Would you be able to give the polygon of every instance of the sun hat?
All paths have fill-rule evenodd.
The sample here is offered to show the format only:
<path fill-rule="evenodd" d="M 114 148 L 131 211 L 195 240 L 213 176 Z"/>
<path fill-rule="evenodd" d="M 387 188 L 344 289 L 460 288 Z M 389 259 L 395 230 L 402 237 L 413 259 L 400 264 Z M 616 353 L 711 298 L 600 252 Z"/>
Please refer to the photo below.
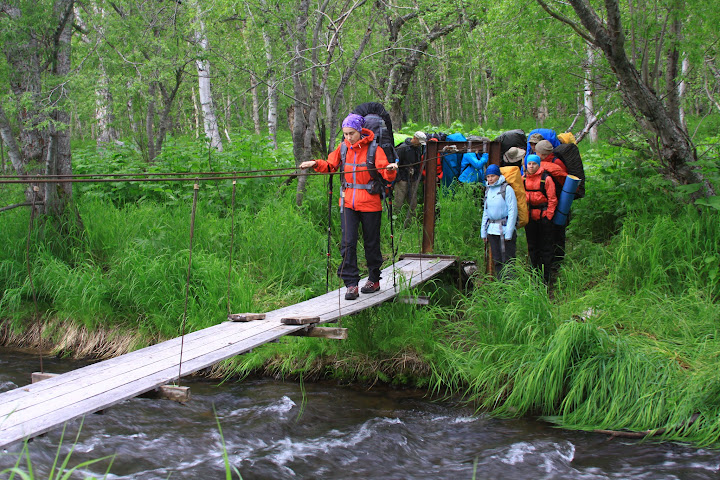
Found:
<path fill-rule="evenodd" d="M 536 153 L 541 156 L 541 158 L 553 152 L 553 147 L 551 143 L 547 140 L 542 140 L 536 144 L 535 149 Z"/>

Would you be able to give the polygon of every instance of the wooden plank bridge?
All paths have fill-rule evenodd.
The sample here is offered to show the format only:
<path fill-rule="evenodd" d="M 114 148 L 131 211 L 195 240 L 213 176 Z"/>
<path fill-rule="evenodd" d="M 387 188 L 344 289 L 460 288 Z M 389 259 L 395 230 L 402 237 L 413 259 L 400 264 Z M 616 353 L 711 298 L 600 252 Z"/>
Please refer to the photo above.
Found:
<path fill-rule="evenodd" d="M 303 302 L 266 313 L 265 319 L 246 322 L 226 322 L 111 359 L 97 363 L 0 394 L 0 447 L 39 435 L 72 420 L 100 410 L 158 388 L 185 376 L 284 336 L 308 329 L 306 325 L 284 325 L 281 318 L 296 316 L 319 317 L 318 324 L 331 322 L 392 299 L 404 288 L 412 288 L 450 267 L 455 261 L 455 257 L 424 255 L 406 255 L 394 264 L 397 287 L 393 287 L 393 267 L 384 268 L 381 290 L 349 302 L 344 299 L 344 289 L 339 289 Z"/>

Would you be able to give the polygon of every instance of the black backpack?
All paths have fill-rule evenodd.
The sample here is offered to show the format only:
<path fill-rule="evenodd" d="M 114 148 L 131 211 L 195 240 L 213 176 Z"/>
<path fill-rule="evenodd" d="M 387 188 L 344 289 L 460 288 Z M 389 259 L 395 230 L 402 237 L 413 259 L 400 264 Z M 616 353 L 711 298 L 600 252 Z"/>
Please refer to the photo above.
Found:
<path fill-rule="evenodd" d="M 391 117 L 382 104 L 375 102 L 367 102 L 357 106 L 351 113 L 357 114 L 363 116 L 365 120 L 364 128 L 371 130 L 375 135 L 375 140 L 379 146 L 383 149 L 389 162 L 395 162 L 398 157 L 394 147 L 394 138 Z"/>
<path fill-rule="evenodd" d="M 566 166 L 568 174 L 578 177 L 580 180 L 577 191 L 574 197 L 576 199 L 583 198 L 585 194 L 585 176 L 583 164 L 579 150 L 576 144 L 572 143 L 565 144 L 562 144 L 554 148 L 553 152 Z"/>
<path fill-rule="evenodd" d="M 372 194 L 381 194 L 384 198 L 389 195 L 391 187 L 391 182 L 386 181 L 375 168 L 375 153 L 378 146 L 382 148 L 389 163 L 397 162 L 398 156 L 394 146 L 394 138 L 392 128 L 392 124 L 390 116 L 382 104 L 375 102 L 367 102 L 357 106 L 351 113 L 357 114 L 364 117 L 365 123 L 363 127 L 373 131 L 374 135 L 374 139 L 368 147 L 367 160 L 367 167 L 373 180 L 368 191 Z M 347 150 L 344 141 L 341 146 L 341 161 L 344 166 Z"/>
<path fill-rule="evenodd" d="M 494 141 L 500 142 L 501 146 L 500 153 L 501 159 L 509 149 L 513 147 L 516 147 L 524 150 L 526 148 L 527 138 L 524 131 L 520 129 L 516 129 L 514 130 L 506 131 L 499 135 Z"/>

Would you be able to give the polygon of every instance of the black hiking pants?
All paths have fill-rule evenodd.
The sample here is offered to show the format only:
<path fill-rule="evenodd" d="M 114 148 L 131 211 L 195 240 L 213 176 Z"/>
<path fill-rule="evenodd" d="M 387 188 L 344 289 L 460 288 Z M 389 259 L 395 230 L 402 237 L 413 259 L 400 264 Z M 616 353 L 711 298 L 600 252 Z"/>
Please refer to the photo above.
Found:
<path fill-rule="evenodd" d="M 361 212 L 344 207 L 341 216 L 341 233 L 342 237 L 340 251 L 342 260 L 338 270 L 338 275 L 343 281 L 346 286 L 357 286 L 360 279 L 360 273 L 357 260 L 357 246 L 360 226 L 362 226 L 364 250 L 370 281 L 376 282 L 380 280 L 380 273 L 383 260 L 380 247 L 380 230 L 382 215 L 382 211 L 372 212 Z"/>
<path fill-rule="evenodd" d="M 564 259 L 566 246 L 566 228 L 570 221 L 570 214 L 568 214 L 567 220 L 565 225 L 557 225 L 553 223 L 553 253 L 552 270 L 556 273 L 559 269 L 561 264 Z"/>
<path fill-rule="evenodd" d="M 550 280 L 551 270 L 554 254 L 554 231 L 552 222 L 543 216 L 539 221 L 530 220 L 525 229 L 531 265 L 542 272 L 544 281 L 548 284 Z"/>

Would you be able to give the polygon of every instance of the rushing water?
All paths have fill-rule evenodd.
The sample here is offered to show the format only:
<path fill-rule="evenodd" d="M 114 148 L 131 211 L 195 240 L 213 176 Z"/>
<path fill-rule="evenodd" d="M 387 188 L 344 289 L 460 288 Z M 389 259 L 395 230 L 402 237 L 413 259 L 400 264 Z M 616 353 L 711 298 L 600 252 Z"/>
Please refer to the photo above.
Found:
<path fill-rule="evenodd" d="M 76 443 L 79 420 L 68 425 L 61 445 L 61 427 L 28 443 L 36 479 L 47 478 L 59 445 L 63 458 L 74 444 L 70 465 L 107 456 L 114 456 L 108 479 L 215 479 L 224 478 L 223 438 L 230 464 L 238 469 L 244 479 L 472 479 L 517 479 L 717 479 L 720 475 L 720 452 L 672 444 L 662 444 L 610 438 L 604 435 L 560 430 L 543 423 L 529 420 L 498 420 L 454 404 L 431 402 L 417 392 L 379 389 L 349 389 L 326 384 L 308 384 L 263 380 L 219 384 L 191 379 L 192 400 L 185 406 L 168 400 L 131 399 L 102 413 L 86 416 Z M 30 373 L 39 369 L 38 357 L 0 348 L 0 393 L 28 383 Z M 23 445 L 15 444 L 0 452 L 0 471 L 14 464 Z M 81 366 L 68 360 L 45 359 L 45 371 L 62 372 Z M 84 468 L 74 478 L 104 475 L 107 462 Z M 223 429 L 221 437 L 215 418 Z"/>

